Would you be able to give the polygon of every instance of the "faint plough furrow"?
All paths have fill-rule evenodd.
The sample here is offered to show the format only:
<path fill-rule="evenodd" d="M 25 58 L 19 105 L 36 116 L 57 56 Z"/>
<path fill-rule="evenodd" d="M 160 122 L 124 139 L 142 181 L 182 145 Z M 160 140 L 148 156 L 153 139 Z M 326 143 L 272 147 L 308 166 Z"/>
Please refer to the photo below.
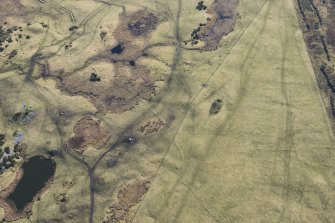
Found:
<path fill-rule="evenodd" d="M 180 31 L 179 33 L 180 26 L 179 24 L 180 20 L 180 16 L 182 5 L 182 4 L 181 0 L 178 0 L 178 8 L 175 23 L 175 34 L 176 44 L 176 48 L 174 53 L 173 62 L 171 66 L 171 74 L 167 82 L 168 88 L 172 81 L 172 77 L 173 75 L 176 71 L 178 60 L 180 56 Z M 168 148 L 164 154 L 162 159 L 156 171 L 155 172 L 154 177 L 151 182 L 153 182 L 158 172 L 162 165 L 165 160 L 166 156 L 167 155 L 176 136 L 180 127 L 186 116 L 187 112 L 186 110 L 185 114 L 181 120 L 180 123 L 175 131 L 175 133 L 170 143 Z M 137 214 L 143 202 L 142 202 L 141 202 L 134 215 L 133 220 L 136 219 Z M 145 198 L 146 194 L 145 194 L 142 200 L 143 201 Z M 148 190 L 149 190 L 151 185 L 150 183 Z"/>
<path fill-rule="evenodd" d="M 306 189 L 305 186 L 306 188 L 305 178 L 302 179 L 304 179 L 300 184 L 299 190 L 296 192 L 300 195 L 299 199 L 299 203 L 305 203 L 306 206 L 310 205 L 309 202 L 304 201 L 304 194 L 307 193 L 316 193 L 320 196 L 320 200 L 323 206 L 323 211 L 325 211 L 329 208 L 328 205 L 328 201 L 320 189 Z M 329 119 L 326 117 L 328 116 L 325 107 L 327 107 L 321 97 L 321 95 L 319 95 L 319 99 L 320 105 L 323 109 L 324 113 L 323 118 L 325 123 L 328 123 L 329 131 L 329 140 L 331 143 L 334 139 L 334 135 L 332 134 L 331 127 L 329 123 Z M 309 147 L 309 149 L 313 149 L 321 150 L 319 149 L 327 150 L 328 152 L 328 159 L 330 159 L 331 155 L 331 154 L 334 149 L 332 145 L 328 147 L 323 146 L 319 147 Z M 300 58 L 304 58 L 304 57 L 301 53 L 299 47 L 298 49 L 298 44 L 292 44 L 291 49 L 294 48 L 296 52 L 299 52 Z M 319 166 L 330 168 L 334 169 L 334 166 L 330 164 L 324 163 Z M 315 82 L 316 81 L 312 76 L 308 75 L 307 75 L 311 82 Z M 325 222 L 333 222 L 329 219 L 325 218 Z M 322 68 L 322 66 L 320 70 L 322 74 L 323 73 Z M 305 150 L 307 148 L 299 148 Z M 321 41 L 322 41 L 321 35 L 320 37 Z M 318 89 L 316 85 L 314 86 Z M 295 41 L 297 42 L 296 38 Z M 329 187 L 331 187 L 330 184 Z"/>
<path fill-rule="evenodd" d="M 284 32 L 281 32 L 282 57 L 281 72 L 280 78 L 281 80 L 281 90 L 284 100 L 285 124 L 283 136 L 283 141 L 284 139 L 283 145 L 287 150 L 283 152 L 284 160 L 283 159 L 284 171 L 284 178 L 282 195 L 282 199 L 284 203 L 281 213 L 280 217 L 279 222 L 286 221 L 291 221 L 291 209 L 290 198 L 292 182 L 291 171 L 291 167 L 292 151 L 294 148 L 294 143 L 293 139 L 294 135 L 293 124 L 294 126 L 293 112 L 291 111 L 291 107 L 287 90 L 286 79 L 285 77 L 287 68 L 286 67 L 286 59 L 288 52 L 288 47 L 290 47 L 289 43 L 288 34 L 289 36 L 288 29 L 288 16 L 284 14 L 281 18 L 284 18 L 285 22 Z M 282 152 L 278 150 L 276 157 Z M 281 10 L 281 12 L 285 12 L 285 10 Z M 284 8 L 284 5 L 281 7 Z"/>
<path fill-rule="evenodd" d="M 233 44 L 229 50 L 230 51 L 234 49 L 237 44 L 238 44 L 240 40 L 244 35 L 249 28 L 253 22 L 261 12 L 266 5 L 269 1 L 270 0 L 265 0 L 259 9 L 256 14 L 250 21 L 246 27 L 241 34 L 237 37 L 235 42 Z M 226 54 L 223 58 L 222 60 L 217 67 L 210 77 L 209 77 L 205 83 L 206 84 L 208 83 L 221 67 L 224 64 L 225 60 L 229 55 L 230 54 Z"/>
<path fill-rule="evenodd" d="M 192 189 L 191 187 L 184 183 L 183 183 L 185 187 L 189 188 L 188 189 L 198 202 L 207 213 L 208 215 L 218 223 L 222 223 L 223 222 L 219 220 L 216 216 L 212 214 L 208 208 L 203 204 L 196 194 Z"/>
<path fill-rule="evenodd" d="M 234 104 L 234 108 L 232 110 L 227 116 L 226 121 L 219 127 L 218 128 L 218 133 L 223 131 L 224 130 L 221 130 L 226 128 L 228 123 L 232 118 L 237 110 L 243 98 L 243 97 L 239 96 L 236 100 Z M 254 20 L 260 13 L 265 6 L 268 1 L 265 1 L 255 16 L 250 22 L 246 28 L 238 38 L 237 40 L 231 49 L 236 46 L 239 41 Z M 188 105 L 185 115 L 182 120 L 179 127 L 176 132 L 176 134 L 177 134 L 191 106 L 195 100 L 200 94 L 203 89 L 202 87 L 195 95 L 192 99 L 190 103 Z M 248 55 L 244 58 L 246 58 L 244 63 L 243 61 L 243 66 L 244 70 L 242 76 L 244 76 L 247 72 L 246 61 L 251 58 L 253 58 L 254 57 L 251 55 L 251 51 L 254 55 L 258 52 L 249 50 Z M 207 148 L 206 153 L 203 158 L 198 162 L 200 163 L 198 166 L 202 165 L 205 162 L 203 162 L 209 154 L 210 151 L 213 146 L 214 145 L 208 145 Z M 242 80 L 243 80 L 241 84 L 243 84 L 240 89 L 241 92 L 237 95 L 243 95 L 245 85 L 248 83 L 248 78 L 246 79 L 242 78 Z M 172 192 L 177 186 L 181 181 L 183 175 L 180 176 L 177 181 L 172 188 L 169 194 L 172 195 Z M 222 62 L 219 65 L 219 66 L 213 73 L 209 78 L 207 82 L 208 83 L 211 78 L 216 74 L 218 70 L 222 65 L 226 57 L 224 57 Z M 261 34 L 263 29 L 264 29 L 266 23 L 263 23 L 263 27 L 256 38 L 255 39 L 252 44 L 254 46 L 256 43 Z M 192 181 L 189 185 L 193 184 L 198 171 L 200 167 L 196 168 L 196 173 L 193 174 Z M 160 168 L 165 160 L 167 153 L 166 153 L 162 162 L 161 165 L 155 174 L 156 176 Z M 179 215 L 182 208 L 179 208 L 179 211 L 175 217 L 175 219 L 177 219 Z M 182 203 L 185 201 L 187 195 L 185 193 Z M 174 137 L 169 147 L 170 148 L 174 140 Z M 166 207 L 167 203 L 166 203 L 161 207 Z M 166 202 L 168 202 L 169 199 L 167 197 Z M 250 65 L 252 62 L 252 60 L 250 60 Z M 209 141 L 213 141 L 215 139 L 213 139 Z M 254 47 L 250 47 L 249 49 L 253 48 Z M 268 11 L 270 8 L 269 6 Z"/>
<path fill-rule="evenodd" d="M 237 39 L 236 41 L 230 49 L 231 50 L 235 47 L 245 33 L 248 29 L 254 20 L 260 13 L 265 6 L 268 1 L 265 1 L 260 8 L 256 14 L 252 19 L 247 26 L 240 35 Z M 188 113 L 190 108 L 195 100 L 200 94 L 203 89 L 202 87 L 192 98 L 191 102 L 189 103 L 184 116 L 181 123 L 180 122 L 179 126 L 176 131 L 175 136 L 176 136 L 185 118 Z M 208 83 L 212 77 L 216 74 L 219 69 L 224 63 L 224 62 L 228 55 L 226 55 L 218 66 L 205 83 Z M 172 195 L 172 191 L 176 188 L 179 183 L 181 182 L 183 174 L 178 178 L 178 179 L 172 188 L 169 194 Z M 165 160 L 167 153 L 166 153 L 162 161 L 160 166 L 156 172 L 155 176 L 158 172 L 160 168 Z M 171 142 L 168 148 L 168 152 L 174 141 L 174 137 Z M 237 100 L 235 104 L 239 104 L 239 102 Z M 166 203 L 165 203 L 164 207 L 168 204 Z M 250 53 L 252 51 L 249 51 L 249 55 Z M 166 200 L 168 201 L 169 199 L 167 198 Z M 235 109 L 234 109 L 235 111 L 237 110 Z M 256 42 L 255 40 L 254 43 Z"/>
<path fill-rule="evenodd" d="M 91 202 L 91 207 L 94 207 L 94 186 L 93 188 L 94 182 L 94 171 L 97 166 L 106 154 L 112 150 L 114 148 L 122 142 L 118 141 L 113 144 L 116 146 L 111 146 L 109 150 L 97 159 L 97 160 L 91 168 L 86 162 L 79 158 L 75 155 L 71 153 L 62 146 L 62 148 L 64 148 L 66 153 L 71 157 L 82 163 L 85 167 L 89 169 L 88 173 L 89 173 L 91 185 L 91 193 L 90 195 L 93 202 L 93 206 Z M 179 24 L 176 29 L 176 34 L 178 43 L 177 44 L 173 65 L 173 69 L 172 73 L 176 69 L 177 63 L 180 53 L 180 47 L 179 28 Z M 62 134 L 63 135 L 61 128 L 59 128 L 63 125 L 61 123 L 57 123 L 56 125 L 60 135 L 63 140 Z M 90 222 L 93 222 L 93 217 L 94 209 L 91 210 L 92 216 Z M 178 12 L 178 17 L 177 22 L 179 22 L 179 14 Z M 189 106 L 190 107 L 193 101 L 192 100 Z M 163 162 L 166 155 L 165 153 L 165 155 L 162 162 Z M 185 116 L 187 115 L 188 109 L 187 110 Z M 175 141 L 173 137 L 172 142 Z M 181 123 L 182 123 L 184 119 L 182 119 Z M 178 131 L 177 129 L 176 133 L 176 135 Z M 32 59 L 31 62 L 33 61 Z"/>
<path fill-rule="evenodd" d="M 324 101 L 321 97 L 321 95 L 319 95 L 320 106 L 321 104 L 325 115 L 323 116 L 326 123 L 328 123 L 329 128 L 332 129 L 332 128 L 329 121 L 327 111 L 326 109 L 328 105 L 326 105 Z M 299 54 L 300 58 L 304 58 L 304 57 L 301 53 L 298 47 L 298 44 L 294 44 L 294 46 L 296 50 Z M 331 132 L 329 132 L 329 135 L 330 141 L 334 141 L 334 134 Z M 311 82 L 315 82 L 315 79 L 313 78 L 309 75 L 307 75 Z M 296 16 L 299 20 L 299 16 L 300 17 L 298 13 L 296 13 Z M 293 1 L 292 3 L 294 6 L 295 0 L 291 0 Z M 308 45 L 305 43 L 306 48 L 308 49 Z M 314 86 L 318 89 L 320 88 L 316 85 Z M 298 42 L 297 38 L 296 40 L 295 38 L 295 42 Z M 316 84 L 318 84 L 317 81 L 316 79 Z M 323 73 L 322 73 L 323 75 L 325 74 Z M 322 72 L 321 70 L 319 71 Z M 325 80 L 328 81 L 330 80 Z M 319 68 L 321 69 L 321 67 Z M 299 22 L 300 24 L 300 21 Z"/>

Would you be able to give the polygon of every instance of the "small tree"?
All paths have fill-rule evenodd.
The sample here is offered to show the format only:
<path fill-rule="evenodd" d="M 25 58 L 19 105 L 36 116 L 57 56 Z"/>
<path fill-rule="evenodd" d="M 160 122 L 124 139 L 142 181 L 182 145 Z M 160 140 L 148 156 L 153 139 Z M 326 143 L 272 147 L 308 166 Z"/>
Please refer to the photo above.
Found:
<path fill-rule="evenodd" d="M 10 152 L 10 148 L 9 147 L 5 147 L 5 149 L 4 150 L 6 154 L 9 154 Z"/>
<path fill-rule="evenodd" d="M 90 81 L 94 82 L 99 81 L 101 80 L 99 76 L 95 73 L 91 73 L 90 80 Z"/>

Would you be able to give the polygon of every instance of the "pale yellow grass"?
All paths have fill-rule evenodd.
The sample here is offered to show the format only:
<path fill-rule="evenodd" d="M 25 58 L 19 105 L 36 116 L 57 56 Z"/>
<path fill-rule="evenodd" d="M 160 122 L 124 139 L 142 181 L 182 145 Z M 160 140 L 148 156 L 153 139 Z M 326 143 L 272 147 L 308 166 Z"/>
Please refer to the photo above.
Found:
<path fill-rule="evenodd" d="M 334 191 L 335 180 L 333 176 L 335 159 L 333 153 L 335 146 L 333 137 L 299 27 L 292 0 L 267 1 L 237 44 L 208 83 L 208 88 L 204 88 L 195 98 L 156 177 L 139 209 L 134 222 L 258 222 L 335 222 L 334 204 L 335 200 Z M 217 116 L 209 117 L 208 111 L 211 101 L 223 97 L 225 107 Z M 242 16 L 248 16 L 248 1 L 241 1 Z M 262 1 L 252 1 L 258 4 Z"/>

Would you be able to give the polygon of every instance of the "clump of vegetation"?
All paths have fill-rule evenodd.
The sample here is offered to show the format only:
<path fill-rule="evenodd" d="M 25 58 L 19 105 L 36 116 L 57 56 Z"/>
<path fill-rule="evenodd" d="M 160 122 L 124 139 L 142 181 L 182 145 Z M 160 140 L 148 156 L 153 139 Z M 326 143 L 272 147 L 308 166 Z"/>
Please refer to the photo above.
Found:
<path fill-rule="evenodd" d="M 90 80 L 90 81 L 94 82 L 99 81 L 101 80 L 99 76 L 95 73 L 91 73 Z"/>
<path fill-rule="evenodd" d="M 201 28 L 206 26 L 208 24 L 204 23 L 200 23 L 198 27 L 192 31 L 191 36 L 191 44 L 194 45 L 198 44 L 200 39 L 201 39 L 201 35 L 199 33 L 201 30 Z M 199 1 L 197 6 L 196 7 L 199 11 L 208 9 L 207 8 L 207 6 L 203 4 L 205 3 L 203 1 Z M 206 21 L 211 21 L 211 18 L 209 17 L 207 17 Z M 185 42 L 185 45 L 187 45 L 187 42 Z"/>
<path fill-rule="evenodd" d="M 14 32 L 22 32 L 23 30 L 24 29 L 20 26 L 15 26 L 9 27 L 7 28 L 1 25 L 0 26 L 0 53 L 6 50 L 4 49 L 7 48 L 13 41 L 14 37 L 18 37 L 20 39 L 24 36 L 20 33 L 21 34 L 17 34 Z M 10 59 L 16 56 L 17 51 L 15 50 L 13 50 L 9 55 L 9 59 Z M 19 41 L 17 40 L 19 39 L 15 38 L 16 41 Z M 25 38 L 28 39 L 31 37 L 29 35 L 29 38 Z M 4 23 L 5 25 L 8 23 Z M 4 46 L 4 47 L 1 46 L 5 45 Z"/>
<path fill-rule="evenodd" d="M 192 33 L 191 34 L 192 41 L 192 45 L 196 45 L 197 44 L 199 39 L 200 39 L 199 33 L 201 30 L 201 26 L 205 26 L 207 24 L 202 25 L 204 24 L 201 23 L 198 28 L 194 29 Z"/>
<path fill-rule="evenodd" d="M 100 38 L 101 40 L 105 39 L 106 35 L 107 37 L 107 32 L 103 31 L 101 31 L 100 34 Z"/>
<path fill-rule="evenodd" d="M 8 56 L 9 59 L 11 59 L 17 55 L 17 50 L 14 50 L 10 52 Z"/>
<path fill-rule="evenodd" d="M 223 100 L 219 99 L 218 99 L 214 101 L 211 106 L 209 112 L 210 115 L 214 115 L 219 113 L 223 105 Z"/>
<path fill-rule="evenodd" d="M 0 147 L 4 145 L 5 141 L 5 134 L 0 134 Z"/>
<path fill-rule="evenodd" d="M 4 149 L 0 148 L 0 173 L 1 173 L 5 170 L 15 166 L 16 160 L 19 159 L 20 159 L 24 147 L 23 147 L 19 143 L 15 144 L 13 149 L 12 149 L 8 146 L 7 145 Z M 0 134 L 0 141 L 2 141 L 3 142 L 1 146 L 5 143 L 5 134 Z"/>
<path fill-rule="evenodd" d="M 19 122 L 28 123 L 32 121 L 35 116 L 35 111 L 30 107 L 25 107 L 21 109 L 23 110 L 14 114 L 13 115 L 10 119 L 11 122 Z"/>
<path fill-rule="evenodd" d="M 71 32 L 74 31 L 80 27 L 76 26 L 72 26 L 69 28 L 69 32 L 70 30 Z"/>
<path fill-rule="evenodd" d="M 196 7 L 197 10 L 201 11 L 202 10 L 206 10 L 207 8 L 207 6 L 203 4 L 205 3 L 203 1 L 199 1 L 197 6 Z"/>
<path fill-rule="evenodd" d="M 70 43 L 65 45 L 64 48 L 65 46 L 65 50 L 67 50 L 72 47 L 72 42 L 70 42 Z"/>
<path fill-rule="evenodd" d="M 41 24 L 43 28 L 48 28 L 48 25 L 43 22 L 39 23 Z"/>
<path fill-rule="evenodd" d="M 2 26 L 0 26 L 0 45 L 4 44 L 4 43 L 9 41 L 11 39 L 11 35 L 12 31 L 11 29 L 7 29 Z"/>
<path fill-rule="evenodd" d="M 199 28 L 194 29 L 191 34 L 192 39 L 199 39 L 198 33 L 200 32 L 201 28 L 202 27 L 197 27 Z"/>

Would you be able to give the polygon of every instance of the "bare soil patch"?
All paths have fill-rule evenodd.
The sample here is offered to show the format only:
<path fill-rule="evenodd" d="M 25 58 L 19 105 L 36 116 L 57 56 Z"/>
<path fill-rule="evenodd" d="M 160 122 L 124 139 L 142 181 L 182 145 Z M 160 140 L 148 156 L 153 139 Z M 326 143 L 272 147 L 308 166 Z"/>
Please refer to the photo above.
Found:
<path fill-rule="evenodd" d="M 143 196 L 148 190 L 148 189 L 150 182 L 149 180 L 145 180 L 141 181 L 138 180 L 133 183 L 129 184 L 122 189 L 118 191 L 117 197 L 117 201 L 112 204 L 108 209 L 107 213 L 107 217 L 103 220 L 103 223 L 129 222 L 131 221 L 130 216 L 129 216 L 131 208 L 137 204 L 139 202 L 140 202 Z"/>
<path fill-rule="evenodd" d="M 67 144 L 68 148 L 76 151 L 81 153 L 82 152 L 90 146 L 99 149 L 101 148 L 107 143 L 111 136 L 111 132 L 107 127 L 103 126 L 100 120 L 93 119 L 92 117 L 88 116 L 86 116 L 77 122 L 75 126 L 73 131 L 75 135 L 69 139 L 68 143 Z"/>

